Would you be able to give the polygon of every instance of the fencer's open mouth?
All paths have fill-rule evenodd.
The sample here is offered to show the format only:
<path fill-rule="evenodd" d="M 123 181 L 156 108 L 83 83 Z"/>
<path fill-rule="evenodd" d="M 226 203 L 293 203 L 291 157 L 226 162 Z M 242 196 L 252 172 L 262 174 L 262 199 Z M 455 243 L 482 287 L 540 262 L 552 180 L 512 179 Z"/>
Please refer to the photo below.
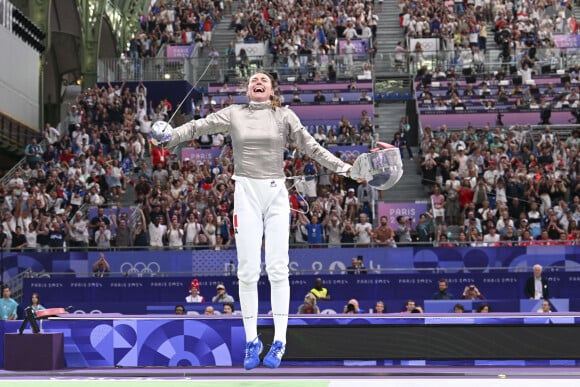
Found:
<path fill-rule="evenodd" d="M 253 91 L 256 92 L 264 92 L 265 90 L 265 88 L 261 86 L 258 86 L 254 88 Z"/>

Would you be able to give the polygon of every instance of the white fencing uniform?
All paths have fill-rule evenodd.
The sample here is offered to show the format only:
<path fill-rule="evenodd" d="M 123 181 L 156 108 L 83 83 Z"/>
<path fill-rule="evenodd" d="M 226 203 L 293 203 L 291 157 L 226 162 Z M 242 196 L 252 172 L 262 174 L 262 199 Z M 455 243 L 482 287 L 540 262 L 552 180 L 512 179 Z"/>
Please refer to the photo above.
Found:
<path fill-rule="evenodd" d="M 303 126 L 294 112 L 286 108 L 274 108 L 268 102 L 245 105 L 233 105 L 195 121 L 191 121 L 175 129 L 168 146 L 173 146 L 200 136 L 219 132 L 231 135 L 234 157 L 234 174 L 235 186 L 233 223 L 235 232 L 238 260 L 239 294 L 247 342 L 253 340 L 257 335 L 258 295 L 257 284 L 260 274 L 262 237 L 265 236 L 265 254 L 266 268 L 271 286 L 271 299 L 275 330 L 274 339 L 285 344 L 290 294 L 288 275 L 288 250 L 290 209 L 283 168 L 283 153 L 289 143 L 294 143 L 305 153 L 331 171 L 346 172 L 344 163 L 318 144 Z"/>

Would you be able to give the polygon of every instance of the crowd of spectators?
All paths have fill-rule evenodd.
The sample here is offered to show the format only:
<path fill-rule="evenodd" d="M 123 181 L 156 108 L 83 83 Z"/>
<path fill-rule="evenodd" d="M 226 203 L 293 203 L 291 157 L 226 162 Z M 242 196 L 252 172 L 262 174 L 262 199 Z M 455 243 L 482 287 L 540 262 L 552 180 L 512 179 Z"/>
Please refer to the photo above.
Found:
<path fill-rule="evenodd" d="M 102 248 L 125 245 L 158 247 L 227 249 L 235 244 L 231 225 L 232 197 L 232 152 L 227 138 L 220 137 L 221 156 L 198 166 L 188 159 L 180 160 L 166 149 L 154 147 L 151 151 L 153 169 L 142 160 L 148 145 L 145 139 L 150 126 L 149 116 L 167 117 L 172 108 L 163 99 L 155 109 L 146 99 L 146 88 L 139 84 L 133 93 L 124 86 L 88 89 L 69 110 L 70 126 L 61 133 L 50 125 L 45 128 L 46 151 L 34 138 L 26 149 L 27 162 L 2 189 L 2 245 L 9 248 L 60 247 L 65 240 L 68 246 L 79 247 L 93 245 Z M 288 176 L 302 176 L 290 190 L 292 242 L 299 246 L 401 246 L 414 241 L 429 242 L 435 240 L 442 246 L 468 245 L 489 246 L 499 244 L 567 244 L 577 240 L 580 198 L 576 181 L 579 133 L 575 131 L 563 140 L 547 126 L 539 137 L 528 127 L 520 125 L 508 128 L 500 126 L 454 132 L 445 128 L 425 128 L 420 151 L 423 182 L 431 196 L 433 210 L 421 216 L 417 225 L 400 216 L 397 228 L 390 228 L 387 218 L 373 219 L 372 203 L 378 193 L 364 183 L 359 184 L 332 174 L 290 148 L 285 156 L 285 171 Z M 134 189 L 140 209 L 137 223 L 132 224 L 125 211 L 100 209 L 95 220 L 77 211 L 84 202 L 93 205 L 116 204 L 125 189 Z M 402 120 L 398 140 L 408 125 Z M 189 144 L 200 148 L 202 139 Z M 143 112 L 135 106 L 150 106 Z"/>
<path fill-rule="evenodd" d="M 577 174 L 580 167 L 578 152 L 580 134 L 576 128 L 565 137 L 551 131 L 550 126 L 546 126 L 537 134 L 529 126 L 517 125 L 510 127 L 499 126 L 479 128 L 469 127 L 462 132 L 449 131 L 446 126 L 435 128 L 427 126 L 421 143 L 423 184 L 430 196 L 432 223 L 428 235 L 438 241 L 441 246 L 552 245 L 566 245 L 575 243 L 579 240 L 578 222 L 580 218 L 580 186 L 577 179 Z"/>
<path fill-rule="evenodd" d="M 172 248 L 228 249 L 235 244 L 232 226 L 233 174 L 232 154 L 230 139 L 220 134 L 202 137 L 189 143 L 191 147 L 221 149 L 220 156 L 200 164 L 186 158 L 182 160 L 165 148 L 150 145 L 148 135 L 153 121 L 167 119 L 172 113 L 172 105 L 164 98 L 157 105 L 148 99 L 146 86 L 140 83 L 132 91 L 123 84 L 86 89 L 67 109 L 69 125 L 58 129 L 46 124 L 42 145 L 34 138 L 26 148 L 26 162 L 2 190 L 3 230 L 0 234 L 2 246 L 10 249 L 73 248 L 95 247 L 101 249 L 125 246 Z M 289 176 L 298 176 L 290 192 L 290 202 L 294 210 L 292 220 L 292 242 L 300 245 L 333 243 L 365 246 L 372 243 L 372 203 L 377 193 L 369 187 L 330 173 L 291 146 L 286 153 L 284 171 Z M 373 127 L 370 115 L 364 110 L 360 123 L 361 132 L 344 117 L 336 123 L 338 135 L 334 137 L 332 131 L 315 133 L 315 139 L 324 145 L 333 144 L 356 145 L 369 142 Z M 133 191 L 139 208 L 133 220 L 120 202 L 126 191 Z M 208 101 L 199 101 L 195 111 L 196 119 L 220 108 Z M 79 211 L 84 204 L 99 209 L 95 217 Z M 325 228 L 315 236 L 317 222 Z M 27 242 L 15 243 L 23 234 Z"/>
<path fill-rule="evenodd" d="M 375 12 L 373 2 L 354 0 L 337 5 L 331 1 L 299 4 L 277 1 L 266 2 L 254 0 L 235 3 L 231 0 L 221 1 L 165 1 L 159 0 L 151 5 L 147 14 L 140 17 L 140 29 L 130 41 L 128 51 L 122 56 L 125 61 L 156 56 L 163 44 L 193 45 L 192 57 L 209 57 L 214 65 L 212 71 L 216 70 L 221 55 L 229 70 L 238 70 L 241 76 L 246 76 L 252 63 L 262 63 L 262 58 L 253 56 L 244 49 L 235 51 L 235 43 L 267 43 L 269 53 L 273 59 L 273 65 L 312 80 L 336 79 L 336 70 L 342 65 L 346 71 L 352 71 L 352 56 L 359 56 L 363 63 L 361 67 L 363 72 L 370 72 L 377 51 L 376 32 L 379 19 Z M 235 33 L 229 46 L 221 53 L 213 48 L 211 43 L 212 31 L 224 14 L 230 12 L 231 16 L 230 26 Z M 342 58 L 337 57 L 335 43 L 338 39 L 349 40 L 344 46 Z M 350 42 L 356 38 L 366 41 L 363 53 L 358 52 L 357 47 Z"/>
<path fill-rule="evenodd" d="M 302 74 L 313 80 L 335 79 L 337 67 L 344 66 L 345 71 L 352 71 L 352 61 L 355 54 L 361 56 L 366 62 L 362 67 L 370 70 L 377 51 L 376 32 L 379 19 L 375 12 L 373 2 L 356 0 L 340 3 L 329 1 L 306 2 L 302 3 L 275 1 L 266 2 L 253 0 L 245 2 L 244 6 L 240 5 L 232 14 L 231 24 L 235 31 L 235 40 L 230 44 L 243 43 L 266 42 L 273 59 L 273 65 L 280 65 L 282 68 Z M 252 60 L 257 61 L 262 59 L 249 57 L 243 49 L 237 54 L 229 48 L 226 54 L 229 69 L 233 69 L 238 65 L 242 74 Z M 351 42 L 354 38 L 367 41 L 364 53 L 359 53 Z M 336 56 L 336 39 L 346 40 L 341 57 Z"/>
<path fill-rule="evenodd" d="M 427 70 L 421 74 L 416 95 L 421 111 L 435 110 L 440 111 L 453 111 L 474 110 L 497 113 L 495 121 L 497 125 L 503 126 L 502 118 L 504 112 L 524 110 L 529 109 L 538 111 L 538 122 L 542 124 L 550 124 L 550 118 L 553 110 L 563 109 L 571 111 L 570 122 L 579 122 L 580 114 L 580 99 L 578 88 L 580 81 L 580 65 L 577 64 L 566 72 L 555 76 L 546 76 L 542 79 L 529 68 L 527 63 L 515 76 L 508 76 L 500 67 L 495 75 L 485 74 L 479 78 L 473 77 L 469 82 L 465 82 L 463 76 L 458 75 L 451 69 L 443 73 L 437 67 L 433 73 Z"/>
<path fill-rule="evenodd" d="M 212 1 L 208 0 L 198 1 L 172 0 L 159 0 L 152 2 L 147 13 L 142 15 L 139 20 L 140 29 L 129 42 L 127 57 L 133 59 L 155 57 L 163 44 L 187 44 L 194 45 L 199 52 L 203 52 L 204 47 L 210 47 L 212 31 L 216 23 L 220 21 L 225 7 L 231 8 L 233 0 L 219 1 Z"/>
<path fill-rule="evenodd" d="M 429 68 L 425 63 L 424 50 L 419 42 L 415 47 L 407 47 L 405 38 L 395 49 L 395 60 L 402 64 L 408 59 L 417 71 L 419 86 L 416 96 L 421 110 L 459 111 L 464 110 L 497 111 L 495 124 L 477 128 L 470 124 L 459 130 L 449 130 L 445 124 L 437 127 L 426 126 L 421 134 L 419 171 L 430 200 L 430 210 L 420 218 L 410 238 L 427 244 L 435 240 L 439 246 L 471 246 L 572 244 L 578 239 L 576 205 L 579 199 L 577 183 L 578 157 L 577 130 L 565 130 L 566 136 L 551 132 L 550 119 L 552 109 L 568 109 L 571 113 L 570 122 L 578 122 L 580 99 L 578 95 L 580 68 L 573 64 L 551 82 L 535 84 L 534 80 L 539 74 L 556 71 L 562 59 L 554 41 L 554 34 L 578 34 L 577 24 L 571 12 L 571 2 L 452 1 L 431 3 L 427 8 L 405 0 L 399 2 L 401 28 L 406 38 L 438 38 L 446 56 L 440 65 Z M 540 134 L 528 124 L 506 126 L 502 123 L 503 111 L 537 108 L 539 124 L 545 125 Z M 494 73 L 472 76 L 483 71 L 488 36 L 493 37 L 500 49 L 499 57 L 490 59 L 499 64 Z M 443 86 L 431 86 L 432 81 L 440 82 Z"/>
<path fill-rule="evenodd" d="M 114 243 L 116 235 L 110 233 L 123 223 L 130 228 L 129 219 L 119 219 L 126 215 L 116 214 L 105 225 L 107 232 L 100 232 L 97 225 L 92 224 L 86 213 L 78 211 L 84 204 L 90 207 L 105 206 L 117 206 L 124 193 L 136 183 L 133 177 L 135 172 L 151 173 L 151 167 L 143 161 L 149 152 L 148 133 L 151 128 L 152 120 L 167 119 L 172 110 L 171 104 L 164 98 L 155 105 L 147 97 L 147 88 L 140 82 L 133 91 L 122 85 L 95 86 L 84 91 L 77 97 L 75 102 L 67 105 L 67 118 L 59 129 L 48 123 L 44 126 L 41 139 L 32 138 L 24 150 L 25 160 L 22 166 L 0 190 L 0 210 L 2 214 L 2 231 L 0 237 L 5 248 L 33 248 L 96 245 L 102 246 Z M 18 244 L 13 243 L 15 234 L 26 236 L 26 241 Z M 104 238 L 100 244 L 96 237 Z"/>
<path fill-rule="evenodd" d="M 437 1 L 422 5 L 416 2 L 407 0 L 398 0 L 400 24 L 405 40 L 395 48 L 395 61 L 402 67 L 408 59 L 416 70 L 424 68 L 428 55 L 435 55 L 418 42 L 412 47 L 406 47 L 407 38 L 434 38 L 439 40 L 439 48 L 445 52 L 442 59 L 447 66 L 461 69 L 466 74 L 480 70 L 486 62 L 484 55 L 488 48 L 487 39 L 493 34 L 493 38 L 500 49 L 499 56 L 490 58 L 492 62 L 523 68 L 526 62 L 530 68 L 539 72 L 541 66 L 548 66 L 553 72 L 558 65 L 560 53 L 555 44 L 553 36 L 557 34 L 576 34 L 578 30 L 577 23 L 571 12 L 572 6 L 571 1 L 533 1 L 527 0 L 515 2 L 508 0 L 471 0 Z"/>

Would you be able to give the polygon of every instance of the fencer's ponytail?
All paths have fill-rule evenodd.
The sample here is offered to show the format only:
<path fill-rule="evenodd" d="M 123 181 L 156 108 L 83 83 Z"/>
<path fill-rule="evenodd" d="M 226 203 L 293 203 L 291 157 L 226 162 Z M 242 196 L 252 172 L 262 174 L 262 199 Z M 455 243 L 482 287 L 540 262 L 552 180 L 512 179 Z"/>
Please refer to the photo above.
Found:
<path fill-rule="evenodd" d="M 280 96 L 276 95 L 275 95 L 270 98 L 271 102 L 271 106 L 274 110 L 281 107 L 282 105 Z"/>

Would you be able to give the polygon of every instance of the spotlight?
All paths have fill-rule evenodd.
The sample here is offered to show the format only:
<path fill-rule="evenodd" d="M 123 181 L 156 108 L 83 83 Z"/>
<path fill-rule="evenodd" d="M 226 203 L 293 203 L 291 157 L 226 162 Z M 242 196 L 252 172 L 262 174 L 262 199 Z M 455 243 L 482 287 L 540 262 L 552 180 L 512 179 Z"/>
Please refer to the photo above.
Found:
<path fill-rule="evenodd" d="M 168 80 L 171 79 L 171 74 L 167 73 L 164 74 L 164 79 Z"/>

